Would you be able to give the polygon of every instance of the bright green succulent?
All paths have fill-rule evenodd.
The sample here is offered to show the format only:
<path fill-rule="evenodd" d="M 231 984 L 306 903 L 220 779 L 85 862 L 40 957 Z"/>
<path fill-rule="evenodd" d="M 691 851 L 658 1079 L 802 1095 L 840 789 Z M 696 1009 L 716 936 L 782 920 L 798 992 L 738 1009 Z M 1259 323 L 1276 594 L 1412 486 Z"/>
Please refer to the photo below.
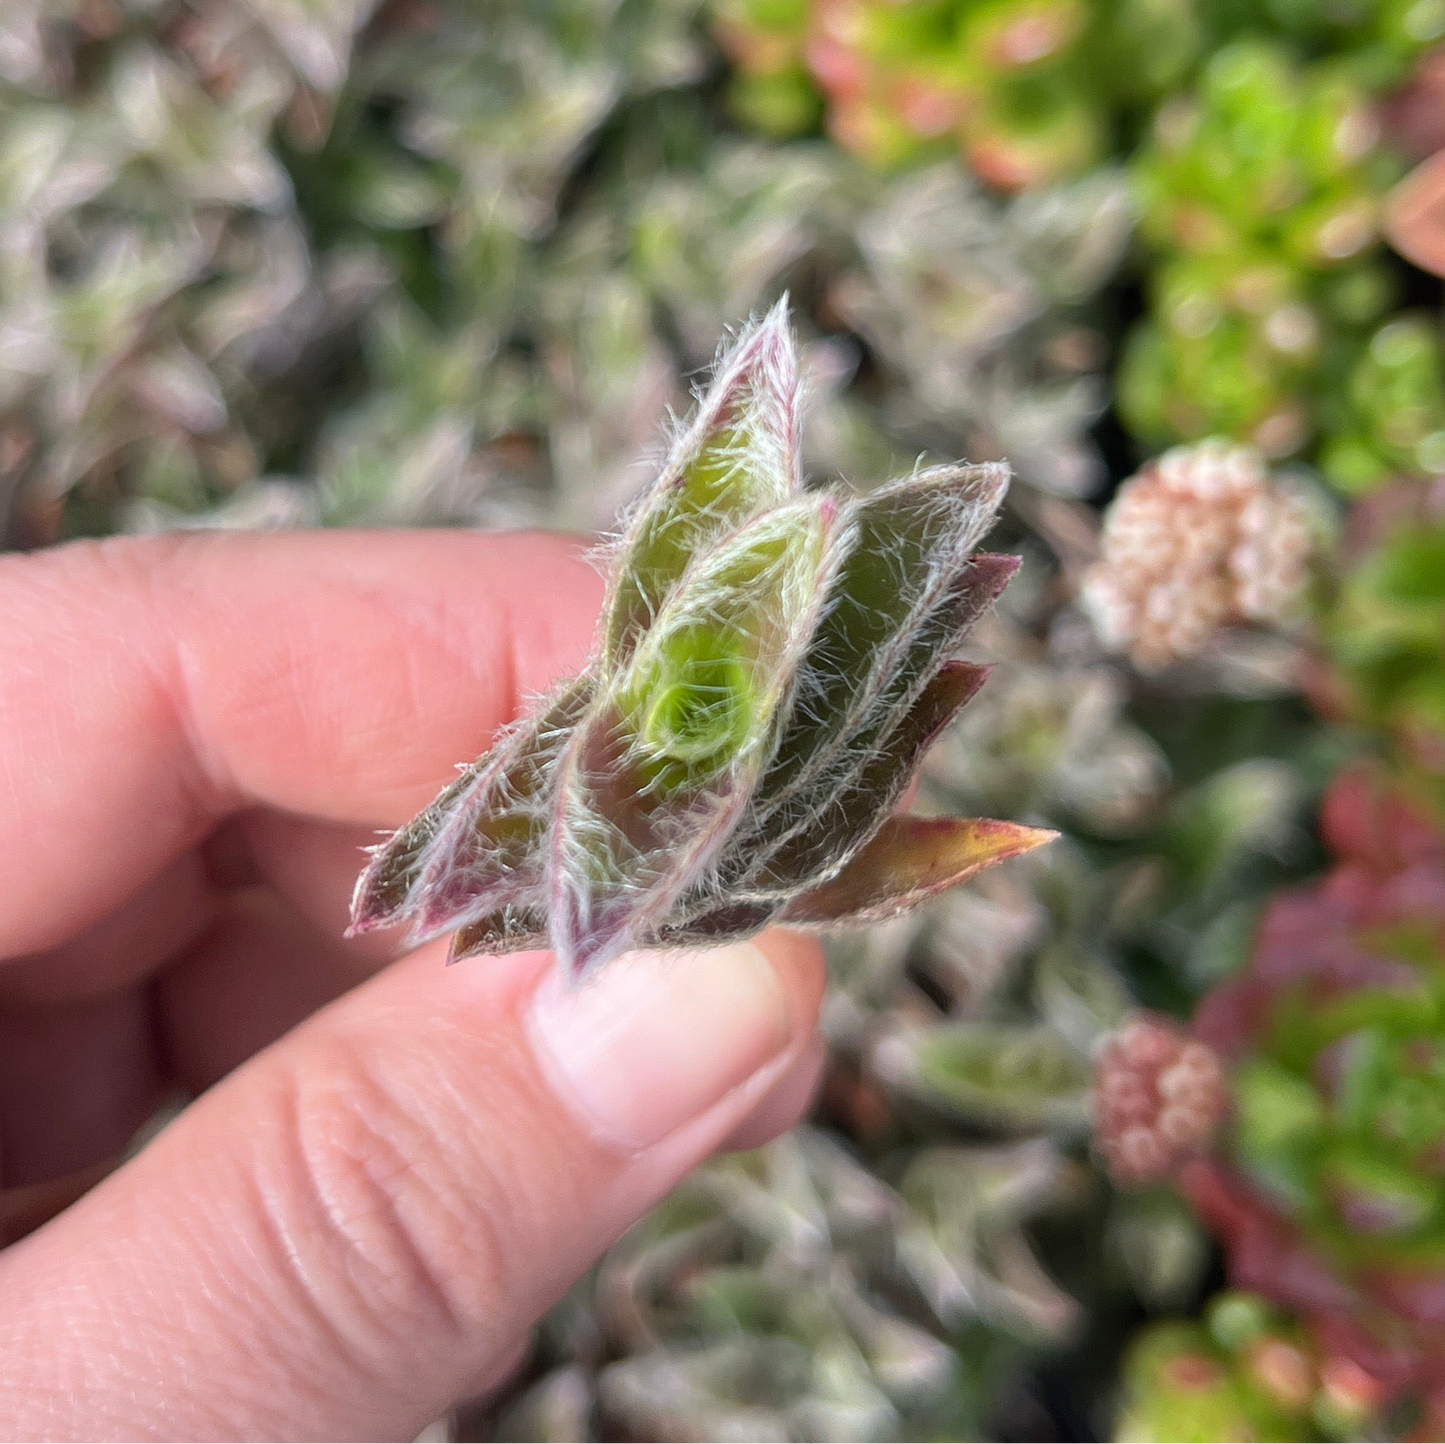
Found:
<path fill-rule="evenodd" d="M 1162 262 L 1151 276 L 1152 312 L 1129 337 L 1118 377 L 1120 405 L 1131 428 L 1150 444 L 1218 435 L 1244 439 L 1269 456 L 1289 455 L 1308 441 L 1313 425 L 1313 394 L 1318 379 L 1326 327 L 1296 269 L 1267 257 L 1179 257 Z"/>
<path fill-rule="evenodd" d="M 904 6 L 884 0 L 714 0 L 718 36 L 737 67 L 731 90 L 735 110 L 751 127 L 776 136 L 811 130 L 822 111 L 828 131 L 839 144 L 876 165 L 892 168 L 954 151 L 988 184 L 1010 192 L 1078 173 L 1129 141 L 1139 111 L 1185 84 L 1202 60 L 1230 42 L 1269 37 L 1302 59 L 1329 58 L 1343 79 L 1376 90 L 1400 81 L 1414 58 L 1445 34 L 1445 5 L 1439 0 L 1350 0 L 1325 6 L 1306 0 L 1093 0 L 917 0 Z M 1312 218 L 1301 212 L 1301 229 L 1308 232 Z"/>
<path fill-rule="evenodd" d="M 1445 38 L 1445 5 L 1439 0 L 1342 0 L 1324 5 L 1314 0 L 1203 0 L 1200 9 L 1205 13 L 1212 38 L 1225 38 L 1264 30 L 1285 40 L 1302 53 L 1337 55 L 1361 82 L 1376 88 L 1398 83 L 1419 53 Z"/>
<path fill-rule="evenodd" d="M 376 854 L 358 883 L 352 911 L 356 931 L 406 921 L 416 938 L 454 931 L 456 956 L 550 943 L 564 969 L 580 973 L 632 947 L 743 936 L 774 920 L 815 927 L 883 918 L 928 899 L 989 863 L 1033 848 L 1053 835 L 1015 824 L 890 816 L 932 740 L 984 681 L 986 669 L 950 658 L 1017 568 L 1014 558 L 972 555 L 1000 505 L 1008 475 L 1001 465 L 937 467 L 864 496 L 800 488 L 797 364 L 783 302 L 741 337 L 619 540 L 596 653 L 586 673 L 563 684 Z"/>
<path fill-rule="evenodd" d="M 1381 1391 L 1375 1381 L 1347 1360 L 1330 1357 L 1299 1325 L 1270 1307 L 1264 1299 L 1248 1293 L 1228 1292 L 1217 1295 L 1207 1305 L 1203 1321 L 1161 1322 L 1147 1327 L 1132 1344 L 1123 1368 L 1124 1394 L 1113 1437 L 1119 1441 L 1322 1440 L 1377 1437 Z"/>
<path fill-rule="evenodd" d="M 1412 506 L 1346 573 L 1324 634 L 1334 690 L 1347 716 L 1391 741 L 1399 758 L 1440 802 L 1445 802 L 1445 522 Z"/>
<path fill-rule="evenodd" d="M 1338 393 L 1331 393 L 1333 415 L 1327 416 L 1327 433 L 1320 455 L 1321 470 L 1338 489 L 1351 495 L 1365 492 L 1396 478 L 1445 476 L 1445 360 L 1438 323 L 1418 314 L 1394 317 L 1375 332 Z"/>
<path fill-rule="evenodd" d="M 1149 285 L 1150 312 L 1129 340 L 1120 375 L 1120 406 L 1130 427 L 1150 445 L 1217 434 L 1252 442 L 1273 457 L 1299 452 L 1329 420 L 1327 404 L 1333 377 L 1359 352 L 1365 330 L 1391 302 L 1389 280 L 1377 263 L 1380 204 L 1396 167 L 1381 147 L 1368 92 L 1336 61 L 1302 65 L 1279 45 L 1251 39 L 1230 45 L 1209 59 L 1195 90 L 1163 104 L 1154 120 L 1152 138 L 1133 163 L 1145 238 L 1160 256 Z"/>
<path fill-rule="evenodd" d="M 1240 41 L 1215 53 L 1204 68 L 1196 89 L 1167 103 L 1157 115 L 1151 144 L 1137 161 L 1136 174 L 1145 211 L 1144 233 L 1154 244 L 1202 255 L 1234 254 L 1252 244 L 1310 269 L 1329 269 L 1357 257 L 1376 241 L 1374 179 L 1391 173 L 1377 155 L 1378 129 L 1368 109 L 1368 93 L 1335 66 L 1301 66 L 1286 49 L 1263 41 Z"/>
<path fill-rule="evenodd" d="M 1161 93 L 1181 78 L 1194 58 L 1200 35 L 1188 0 L 1111 0 L 1105 5 L 1076 0 L 930 0 L 901 6 L 882 0 L 725 0 L 717 8 L 719 36 L 739 67 L 733 98 L 742 117 L 762 129 L 788 134 L 812 125 L 822 93 L 829 132 L 840 144 L 874 164 L 890 167 L 959 150 L 980 178 L 1003 191 L 1015 191 L 1081 172 L 1110 152 L 1115 112 Z"/>

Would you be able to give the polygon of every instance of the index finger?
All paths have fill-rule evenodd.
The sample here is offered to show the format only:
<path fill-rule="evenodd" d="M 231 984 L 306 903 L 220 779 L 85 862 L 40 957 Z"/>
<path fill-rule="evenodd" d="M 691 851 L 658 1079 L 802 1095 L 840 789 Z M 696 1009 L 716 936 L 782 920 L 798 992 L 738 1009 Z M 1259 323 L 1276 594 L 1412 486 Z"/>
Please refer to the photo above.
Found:
<path fill-rule="evenodd" d="M 86 543 L 0 561 L 0 854 L 0 956 L 45 948 L 105 915 L 230 811 L 256 804 L 339 822 L 394 827 L 427 801 L 457 764 L 472 760 L 529 695 L 583 664 L 602 591 L 575 541 L 533 534 L 331 533 L 213 534 Z"/>

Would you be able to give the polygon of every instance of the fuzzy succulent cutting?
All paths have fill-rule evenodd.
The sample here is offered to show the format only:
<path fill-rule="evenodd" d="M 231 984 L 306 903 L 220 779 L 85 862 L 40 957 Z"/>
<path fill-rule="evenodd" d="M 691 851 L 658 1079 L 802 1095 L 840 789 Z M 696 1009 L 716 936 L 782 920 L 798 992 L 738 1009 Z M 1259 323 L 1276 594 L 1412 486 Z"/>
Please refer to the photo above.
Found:
<path fill-rule="evenodd" d="M 965 636 L 1017 570 L 1016 558 L 975 553 L 1008 487 L 1005 465 L 940 466 L 865 494 L 802 487 L 799 453 L 799 374 L 784 302 L 740 336 L 618 542 L 596 647 L 587 669 L 546 696 L 424 811 L 376 850 L 353 896 L 353 931 L 406 923 L 416 941 L 453 931 L 454 958 L 549 944 L 565 971 L 579 975 L 632 948 L 729 941 L 776 921 L 811 928 L 867 922 L 913 907 L 990 864 L 1039 846 L 1055 834 L 1009 822 L 915 817 L 894 812 L 931 741 L 982 684 L 989 669 L 954 658 Z"/>

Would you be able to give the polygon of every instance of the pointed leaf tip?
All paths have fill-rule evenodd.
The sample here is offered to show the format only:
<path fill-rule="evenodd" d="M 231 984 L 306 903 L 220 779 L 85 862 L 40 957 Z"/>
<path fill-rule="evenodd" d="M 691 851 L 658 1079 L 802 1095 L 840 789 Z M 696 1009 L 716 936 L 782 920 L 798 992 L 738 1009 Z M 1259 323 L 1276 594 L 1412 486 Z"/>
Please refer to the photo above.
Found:
<path fill-rule="evenodd" d="M 1019 555 L 1004 553 L 977 553 L 967 563 L 971 582 L 980 592 L 987 595 L 990 604 L 998 598 L 1022 566 L 1022 559 Z"/>
<path fill-rule="evenodd" d="M 796 353 L 786 311 L 778 306 L 763 320 L 744 330 L 732 350 L 721 356 L 714 380 L 700 399 L 694 418 L 674 443 L 658 481 L 633 520 L 621 543 L 616 574 L 606 607 L 603 671 L 612 674 L 621 668 L 682 579 L 693 559 L 727 534 L 800 493 L 799 382 Z"/>
<path fill-rule="evenodd" d="M 431 838 L 434 812 L 448 807 L 461 789 L 456 783 L 446 789 L 428 811 L 381 843 L 364 849 L 368 859 L 354 886 L 350 906 L 350 920 L 345 937 L 354 938 L 384 927 L 394 926 L 406 920 L 415 876 Z"/>
<path fill-rule="evenodd" d="M 1057 838 L 1057 832 L 1004 821 L 901 816 L 890 818 L 875 836 L 837 876 L 799 896 L 785 909 L 784 922 L 815 926 L 881 921 L 918 905 L 964 881 L 983 868 L 1037 848 Z"/>
<path fill-rule="evenodd" d="M 991 517 L 1003 503 L 1012 480 L 1012 469 L 1006 461 L 971 463 L 967 462 L 948 463 L 928 468 L 916 474 L 911 480 L 912 485 L 943 488 L 964 494 L 978 507 L 980 513 Z"/>

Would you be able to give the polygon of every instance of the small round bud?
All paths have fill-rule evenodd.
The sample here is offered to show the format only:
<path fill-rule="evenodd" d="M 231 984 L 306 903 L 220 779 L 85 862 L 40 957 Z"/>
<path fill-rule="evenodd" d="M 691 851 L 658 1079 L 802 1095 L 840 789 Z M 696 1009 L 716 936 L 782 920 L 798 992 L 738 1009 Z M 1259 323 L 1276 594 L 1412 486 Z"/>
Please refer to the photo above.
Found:
<path fill-rule="evenodd" d="M 1096 1061 L 1093 1090 L 1095 1143 L 1115 1181 L 1128 1185 L 1152 1184 L 1170 1176 L 1187 1160 L 1208 1148 L 1227 1109 L 1227 1089 L 1221 1063 L 1213 1051 L 1166 1018 L 1140 1013 L 1105 1043 Z"/>
<path fill-rule="evenodd" d="M 1106 647 L 1128 654 L 1140 668 L 1155 669 L 1204 652 L 1224 629 L 1248 625 L 1287 627 L 1303 599 L 1314 541 L 1309 504 L 1300 492 L 1269 476 L 1261 456 L 1250 448 L 1212 440 L 1168 451 L 1123 485 L 1105 515 L 1099 559 L 1084 576 L 1080 598 Z"/>

